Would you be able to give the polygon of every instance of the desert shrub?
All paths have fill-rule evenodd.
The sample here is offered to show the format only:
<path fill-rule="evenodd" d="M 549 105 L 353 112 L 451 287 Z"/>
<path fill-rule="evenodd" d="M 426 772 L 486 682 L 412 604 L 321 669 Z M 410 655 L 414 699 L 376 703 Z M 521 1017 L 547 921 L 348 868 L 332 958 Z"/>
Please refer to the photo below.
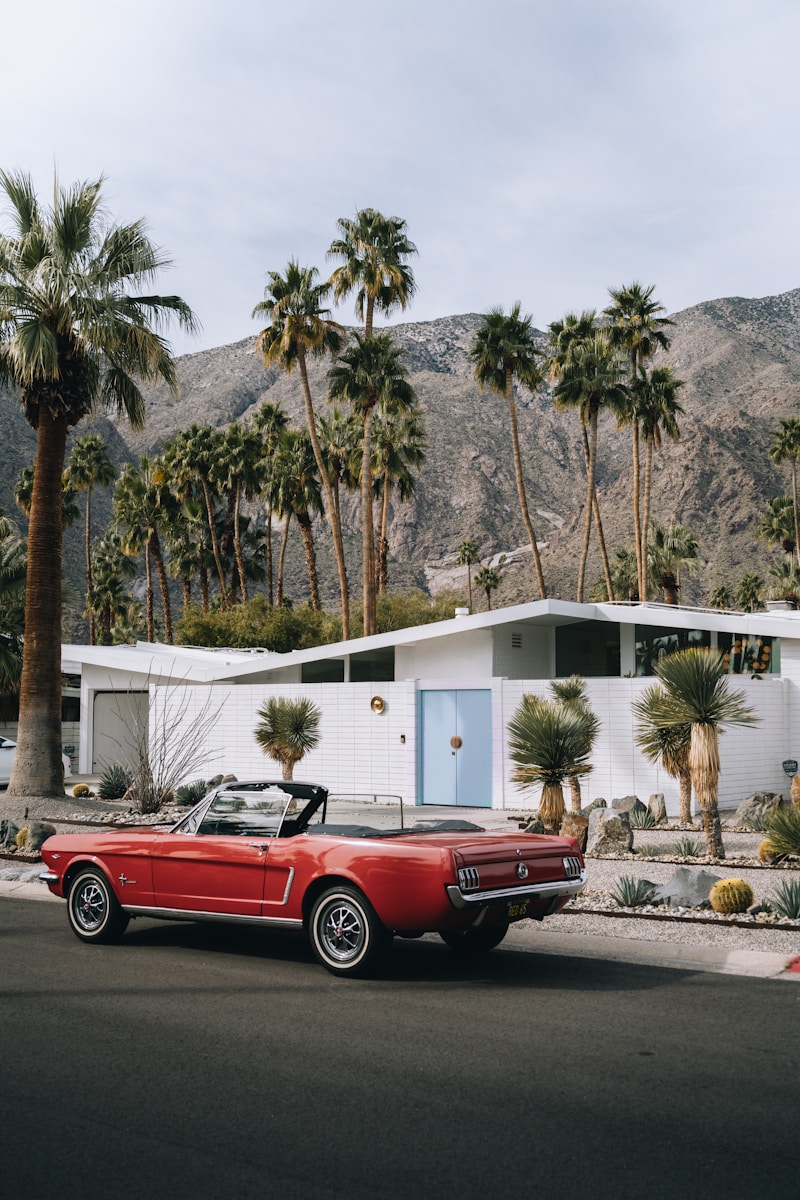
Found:
<path fill-rule="evenodd" d="M 655 885 L 649 881 L 630 876 L 620 876 L 611 888 L 610 893 L 614 901 L 621 907 L 637 907 L 652 902 L 655 890 Z"/>
<path fill-rule="evenodd" d="M 29 828 L 26 826 L 19 830 L 15 836 L 15 843 L 18 850 L 22 850 L 24 848 L 29 832 Z"/>
<path fill-rule="evenodd" d="M 122 798 L 130 787 L 133 781 L 133 774 L 129 767 L 121 764 L 113 764 L 103 769 L 97 793 L 100 798 L 106 800 L 114 800 Z"/>
<path fill-rule="evenodd" d="M 755 902 L 752 888 L 745 880 L 732 878 L 718 881 L 711 889 L 709 896 L 709 900 L 712 910 L 718 913 L 731 914 L 744 912 Z"/>
<path fill-rule="evenodd" d="M 652 812 L 649 808 L 641 808 L 633 810 L 630 814 L 630 824 L 632 828 L 644 830 L 655 828 L 656 824 L 655 818 Z"/>
<path fill-rule="evenodd" d="M 800 919 L 800 879 L 788 879 L 780 882 L 770 897 L 770 905 L 782 915 L 791 919 Z"/>
<path fill-rule="evenodd" d="M 800 807 L 792 805 L 775 808 L 765 817 L 764 828 L 775 853 L 796 856 L 800 856 Z"/>
<path fill-rule="evenodd" d="M 703 852 L 703 848 L 700 843 L 695 840 L 688 838 L 684 838 L 678 840 L 668 851 L 672 856 L 688 858 L 699 857 Z"/>
<path fill-rule="evenodd" d="M 635 847 L 635 853 L 639 856 L 645 858 L 657 858 L 664 852 L 662 848 L 654 845 L 643 845 L 639 847 Z"/>
<path fill-rule="evenodd" d="M 175 793 L 177 802 L 183 806 L 193 806 L 201 800 L 211 789 L 211 784 L 202 779 L 197 779 L 186 785 L 179 787 Z"/>
<path fill-rule="evenodd" d="M 92 794 L 90 787 L 84 783 L 77 783 L 72 789 L 72 795 L 76 798 L 82 798 L 91 796 Z"/>

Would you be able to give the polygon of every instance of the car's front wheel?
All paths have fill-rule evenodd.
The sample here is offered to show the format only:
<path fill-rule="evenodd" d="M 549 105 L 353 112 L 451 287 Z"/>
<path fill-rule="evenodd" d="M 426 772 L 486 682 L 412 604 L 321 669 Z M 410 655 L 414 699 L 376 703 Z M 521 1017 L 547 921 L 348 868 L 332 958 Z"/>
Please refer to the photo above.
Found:
<path fill-rule="evenodd" d="M 506 935 L 509 925 L 507 920 L 459 930 L 440 931 L 439 936 L 448 946 L 457 952 L 465 955 L 486 953 L 492 950 L 502 942 Z"/>
<path fill-rule="evenodd" d="M 93 868 L 79 872 L 70 886 L 68 897 L 68 915 L 71 928 L 78 938 L 86 942 L 107 943 L 117 941 L 123 934 L 129 922 L 129 917 L 120 906 L 105 876 L 100 870 Z"/>
<path fill-rule="evenodd" d="M 383 925 L 368 900 L 357 889 L 345 886 L 328 888 L 316 901 L 311 912 L 309 927 L 312 949 L 319 962 L 333 974 L 355 976 L 367 973 L 381 958 L 391 943 L 391 935 Z"/>

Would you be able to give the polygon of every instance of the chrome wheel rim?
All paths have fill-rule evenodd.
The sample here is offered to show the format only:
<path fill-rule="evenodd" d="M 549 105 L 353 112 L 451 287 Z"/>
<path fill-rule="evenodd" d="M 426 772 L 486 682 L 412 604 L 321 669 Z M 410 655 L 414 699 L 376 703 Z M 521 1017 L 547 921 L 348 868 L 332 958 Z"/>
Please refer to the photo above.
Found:
<path fill-rule="evenodd" d="M 104 891 L 95 880 L 89 879 L 77 891 L 72 903 L 73 913 L 78 924 L 86 931 L 94 931 L 102 925 L 107 913 L 107 898 Z"/>
<path fill-rule="evenodd" d="M 358 956 L 363 948 L 366 936 L 365 922 L 359 910 L 351 904 L 335 901 L 326 907 L 323 913 L 320 928 L 322 946 L 329 957 L 337 962 L 346 962 Z"/>

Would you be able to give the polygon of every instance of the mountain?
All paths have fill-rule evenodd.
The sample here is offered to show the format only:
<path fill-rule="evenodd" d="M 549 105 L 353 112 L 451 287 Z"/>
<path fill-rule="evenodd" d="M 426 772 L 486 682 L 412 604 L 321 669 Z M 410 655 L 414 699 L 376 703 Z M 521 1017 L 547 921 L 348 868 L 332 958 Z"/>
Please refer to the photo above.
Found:
<path fill-rule="evenodd" d="M 672 348 L 657 361 L 669 362 L 685 384 L 679 397 L 685 410 L 678 443 L 666 442 L 655 463 L 652 514 L 664 522 L 679 520 L 691 526 L 701 539 L 701 568 L 694 578 L 684 579 L 684 602 L 700 603 L 718 582 L 734 584 L 746 569 L 766 575 L 771 555 L 755 537 L 755 516 L 769 498 L 788 490 L 788 474 L 774 468 L 767 457 L 771 432 L 780 418 L 800 412 L 800 293 L 800 289 L 773 298 L 712 300 L 673 315 Z M 425 415 L 429 449 L 413 502 L 396 508 L 391 519 L 391 584 L 464 588 L 465 571 L 454 564 L 459 544 L 474 538 L 485 562 L 506 554 L 498 605 L 537 596 L 516 493 L 506 401 L 474 384 L 467 351 L 481 318 L 476 313 L 393 326 Z M 136 435 L 122 422 L 101 418 L 92 423 L 106 437 L 117 462 L 157 450 L 168 436 L 196 421 L 221 426 L 247 417 L 265 400 L 281 402 L 294 425 L 304 422 L 299 377 L 264 367 L 252 338 L 178 359 L 179 395 L 173 399 L 163 385 L 147 390 L 147 425 Z M 517 395 L 520 434 L 531 513 L 543 548 L 543 565 L 550 594 L 573 597 L 585 476 L 576 415 L 555 412 L 547 388 L 533 396 L 521 388 Z M 601 418 L 598 463 L 599 495 L 610 552 L 632 542 L 630 438 L 607 414 Z M 5 434 L 0 445 L 0 505 L 14 513 L 13 486 L 21 468 L 32 459 L 36 440 L 12 397 L 0 394 L 0 418 Z M 347 499 L 347 548 L 350 577 L 356 593 L 359 584 L 357 499 Z M 318 537 L 326 601 L 336 604 L 336 579 L 325 536 Z M 326 364 L 311 363 L 310 380 L 318 412 L 326 411 Z M 80 531 L 71 530 L 65 556 L 75 588 L 80 586 Z M 297 537 L 291 594 L 303 599 L 304 577 Z M 593 549 L 587 579 L 600 577 L 600 561 Z M 108 501 L 98 495 L 98 523 L 108 516 Z"/>

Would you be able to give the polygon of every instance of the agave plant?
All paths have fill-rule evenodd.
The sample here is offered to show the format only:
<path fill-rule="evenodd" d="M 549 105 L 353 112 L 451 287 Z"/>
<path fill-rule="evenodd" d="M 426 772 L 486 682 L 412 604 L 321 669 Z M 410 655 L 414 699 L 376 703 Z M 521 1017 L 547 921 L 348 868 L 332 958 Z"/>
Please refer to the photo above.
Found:
<path fill-rule="evenodd" d="M 649 881 L 631 876 L 620 876 L 610 890 L 610 894 L 619 907 L 638 907 L 650 903 L 654 896 L 656 885 Z"/>
<path fill-rule="evenodd" d="M 787 807 L 781 806 L 774 809 L 763 818 L 763 827 L 768 836 L 771 847 L 775 854 L 783 855 L 800 856 L 800 807 L 792 805 Z"/>
<path fill-rule="evenodd" d="M 591 715 L 572 705 L 524 694 L 516 712 L 509 723 L 509 754 L 516 766 L 511 780 L 524 786 L 543 785 L 539 812 L 546 830 L 557 831 L 565 814 L 563 784 L 565 779 L 586 774 L 591 768 L 587 760 L 591 749 L 588 726 Z"/>
<path fill-rule="evenodd" d="M 784 916 L 791 919 L 800 919 L 800 879 L 787 879 L 778 884 L 770 899 L 770 906 Z"/>

